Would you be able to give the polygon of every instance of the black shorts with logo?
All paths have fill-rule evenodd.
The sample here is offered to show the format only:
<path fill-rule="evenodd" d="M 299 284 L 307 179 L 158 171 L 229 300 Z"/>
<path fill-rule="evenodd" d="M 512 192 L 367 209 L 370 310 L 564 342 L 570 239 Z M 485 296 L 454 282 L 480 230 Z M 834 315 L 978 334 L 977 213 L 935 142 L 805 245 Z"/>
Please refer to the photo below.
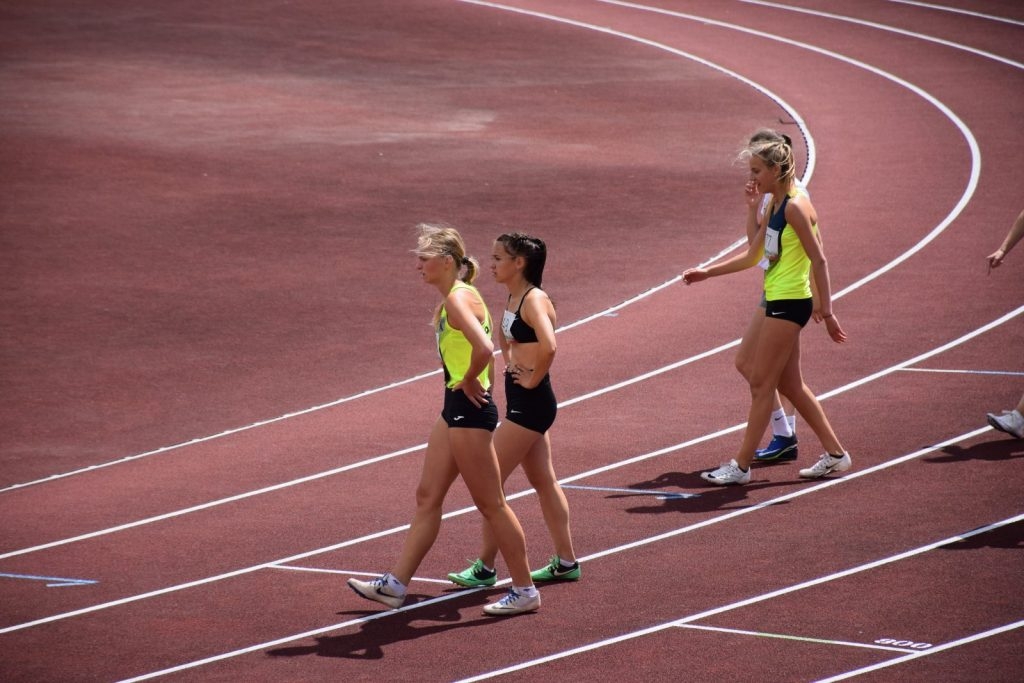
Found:
<path fill-rule="evenodd" d="M 806 299 L 784 299 L 767 301 L 766 310 L 766 317 L 785 320 L 792 322 L 803 328 L 810 319 L 813 311 L 813 301 L 810 297 Z"/>
<path fill-rule="evenodd" d="M 446 387 L 445 392 L 443 409 L 441 415 L 449 428 L 468 428 L 483 429 L 493 432 L 498 422 L 498 410 L 490 393 L 486 395 L 487 403 L 480 407 L 474 405 L 461 389 L 455 390 Z"/>
<path fill-rule="evenodd" d="M 540 384 L 532 389 L 526 389 L 515 383 L 512 375 L 505 373 L 505 391 L 507 406 L 506 419 L 527 429 L 543 434 L 553 425 L 557 411 L 557 402 L 551 385 L 550 376 L 546 375 Z"/>

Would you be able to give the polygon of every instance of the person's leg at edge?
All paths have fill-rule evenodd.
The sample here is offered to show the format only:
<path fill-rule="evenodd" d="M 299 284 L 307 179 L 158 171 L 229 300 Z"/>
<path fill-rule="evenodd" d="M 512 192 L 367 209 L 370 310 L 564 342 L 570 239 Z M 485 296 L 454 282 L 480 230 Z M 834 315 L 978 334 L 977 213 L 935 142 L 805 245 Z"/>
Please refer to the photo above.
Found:
<path fill-rule="evenodd" d="M 779 391 L 791 401 L 795 409 L 815 434 L 827 452 L 831 454 L 841 454 L 845 452 L 830 424 L 818 400 L 803 381 L 800 363 L 800 350 L 798 342 L 784 367 L 779 383 Z"/>
<path fill-rule="evenodd" d="M 429 438 L 420 481 L 416 491 L 416 509 L 399 558 L 390 573 L 407 586 L 415 572 L 435 541 L 439 532 L 442 516 L 442 506 L 447 493 L 459 472 L 449 444 L 449 430 L 444 420 L 439 418 L 432 428 Z"/>
<path fill-rule="evenodd" d="M 558 558 L 568 564 L 574 564 L 576 560 L 570 529 L 570 516 L 568 502 L 554 472 L 551 457 L 550 434 L 546 432 L 542 438 L 535 441 L 521 464 L 529 482 L 537 492 L 542 513 Z"/>
<path fill-rule="evenodd" d="M 452 453 L 461 475 L 474 501 L 493 533 L 497 544 L 508 568 L 514 587 L 533 587 L 533 582 L 529 570 L 524 533 L 515 514 L 507 504 L 502 489 L 499 467 L 490 432 L 480 429 L 459 429 L 448 430 Z"/>
<path fill-rule="evenodd" d="M 734 360 L 736 369 L 749 384 L 752 379 L 758 338 L 766 316 L 764 307 L 759 306 L 755 311 L 743 335 Z M 771 423 L 773 435 L 791 438 L 795 436 L 795 419 L 792 405 L 786 406 L 777 390 L 772 394 L 772 418 Z"/>
<path fill-rule="evenodd" d="M 770 422 L 773 401 L 779 381 L 789 357 L 798 344 L 801 327 L 794 322 L 767 317 L 763 322 L 757 342 L 750 382 L 751 404 L 743 440 L 736 458 L 737 464 L 744 470 L 748 469 L 754 458 L 757 448 Z"/>
<path fill-rule="evenodd" d="M 507 420 L 503 420 L 497 427 L 494 434 L 494 445 L 498 460 L 502 485 L 511 474 L 521 463 L 534 442 L 539 441 L 540 435 Z M 488 568 L 494 568 L 498 549 L 498 545 L 493 532 L 485 520 L 482 526 L 482 536 L 481 551 L 477 558 Z"/>

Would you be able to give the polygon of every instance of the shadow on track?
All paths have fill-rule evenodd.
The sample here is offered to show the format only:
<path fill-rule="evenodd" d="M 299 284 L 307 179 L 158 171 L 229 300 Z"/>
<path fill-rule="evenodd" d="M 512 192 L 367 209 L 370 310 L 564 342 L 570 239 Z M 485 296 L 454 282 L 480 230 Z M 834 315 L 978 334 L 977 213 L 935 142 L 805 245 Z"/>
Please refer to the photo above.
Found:
<path fill-rule="evenodd" d="M 795 486 L 806 482 L 798 480 L 772 482 L 757 479 L 757 472 L 755 468 L 751 483 L 741 486 L 717 486 L 706 482 L 699 477 L 702 470 L 691 472 L 668 472 L 660 475 L 654 479 L 629 485 L 629 487 L 644 490 L 664 490 L 667 495 L 682 490 L 693 492 L 695 488 L 700 491 L 699 497 L 660 500 L 656 505 L 639 506 L 625 509 L 632 514 L 691 513 L 703 513 L 747 507 L 744 501 L 756 503 L 760 501 L 746 501 L 752 492 L 774 488 Z M 629 497 L 629 493 L 609 496 L 613 498 Z"/>
<path fill-rule="evenodd" d="M 996 438 L 995 440 L 983 442 L 966 447 L 955 444 L 943 448 L 938 455 L 922 458 L 923 462 L 940 464 L 973 460 L 990 461 L 1007 461 L 1016 458 L 1024 457 L 1024 440 L 1005 438 Z"/>
<path fill-rule="evenodd" d="M 377 660 L 385 658 L 385 647 L 391 644 L 409 641 L 449 631 L 501 623 L 503 619 L 481 615 L 477 617 L 465 619 L 459 611 L 459 606 L 445 601 L 426 611 L 413 610 L 402 612 L 339 612 L 346 615 L 382 614 L 364 623 L 358 632 L 340 635 L 315 637 L 314 644 L 284 647 L 268 650 L 267 655 L 271 657 L 290 657 L 311 656 L 368 660 Z M 413 626 L 411 622 L 428 622 L 420 626 Z M 466 601 L 459 600 L 464 609 Z"/>

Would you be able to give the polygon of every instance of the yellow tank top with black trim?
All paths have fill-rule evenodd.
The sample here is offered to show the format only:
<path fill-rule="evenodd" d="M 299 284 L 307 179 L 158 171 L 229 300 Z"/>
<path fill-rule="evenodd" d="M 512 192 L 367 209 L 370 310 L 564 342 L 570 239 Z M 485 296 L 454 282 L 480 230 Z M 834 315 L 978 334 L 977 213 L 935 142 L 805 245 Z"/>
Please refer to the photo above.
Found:
<path fill-rule="evenodd" d="M 800 188 L 793 188 L 776 211 L 770 217 L 765 239 L 765 254 L 769 263 L 764 276 L 765 298 L 770 301 L 789 299 L 805 299 L 813 297 L 809 279 L 811 264 L 798 235 L 785 218 L 785 210 L 789 200 L 801 193 Z M 813 223 L 812 230 L 815 236 L 818 234 L 818 225 Z"/>
<path fill-rule="evenodd" d="M 437 322 L 436 333 L 438 349 L 444 369 L 446 387 L 450 388 L 462 381 L 470 366 L 472 354 L 472 346 L 461 330 L 455 329 L 448 325 L 447 312 L 442 304 Z M 452 291 L 462 288 L 469 289 L 483 304 L 483 300 L 477 288 L 462 281 L 456 281 Z M 484 389 L 490 389 L 490 362 L 478 376 Z M 486 305 L 484 305 L 485 319 L 482 326 L 486 335 L 491 336 L 492 325 L 490 315 Z"/>

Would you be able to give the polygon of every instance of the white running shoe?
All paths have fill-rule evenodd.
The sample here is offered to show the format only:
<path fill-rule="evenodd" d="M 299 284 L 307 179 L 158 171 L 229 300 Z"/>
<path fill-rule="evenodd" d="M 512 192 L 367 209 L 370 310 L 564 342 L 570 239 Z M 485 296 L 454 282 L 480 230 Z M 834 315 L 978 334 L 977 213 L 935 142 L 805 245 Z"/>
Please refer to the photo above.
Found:
<path fill-rule="evenodd" d="M 848 453 L 844 453 L 841 457 L 837 457 L 830 454 L 826 453 L 812 467 L 800 470 L 798 475 L 804 478 L 818 478 L 834 472 L 842 472 L 848 470 L 852 465 L 852 460 Z"/>
<path fill-rule="evenodd" d="M 1024 416 L 1015 410 L 1011 411 L 1006 411 L 1000 416 L 990 413 L 987 414 L 987 420 L 989 425 L 998 430 L 1011 435 L 1019 439 L 1024 437 Z"/>
<path fill-rule="evenodd" d="M 541 600 L 539 590 L 532 598 L 519 593 L 514 588 L 509 590 L 505 596 L 496 602 L 484 606 L 483 611 L 485 614 L 493 616 L 509 616 L 534 611 L 538 609 L 541 604 Z"/>
<path fill-rule="evenodd" d="M 717 485 L 740 484 L 747 484 L 750 480 L 750 469 L 743 471 L 739 466 L 736 460 L 734 459 L 729 462 L 723 464 L 715 470 L 701 473 L 702 479 Z"/>
<path fill-rule="evenodd" d="M 399 608 L 404 603 L 406 595 L 396 584 L 401 584 L 389 572 L 380 577 L 368 582 L 351 578 L 346 581 L 350 588 L 363 598 L 381 603 L 395 609 Z"/>

